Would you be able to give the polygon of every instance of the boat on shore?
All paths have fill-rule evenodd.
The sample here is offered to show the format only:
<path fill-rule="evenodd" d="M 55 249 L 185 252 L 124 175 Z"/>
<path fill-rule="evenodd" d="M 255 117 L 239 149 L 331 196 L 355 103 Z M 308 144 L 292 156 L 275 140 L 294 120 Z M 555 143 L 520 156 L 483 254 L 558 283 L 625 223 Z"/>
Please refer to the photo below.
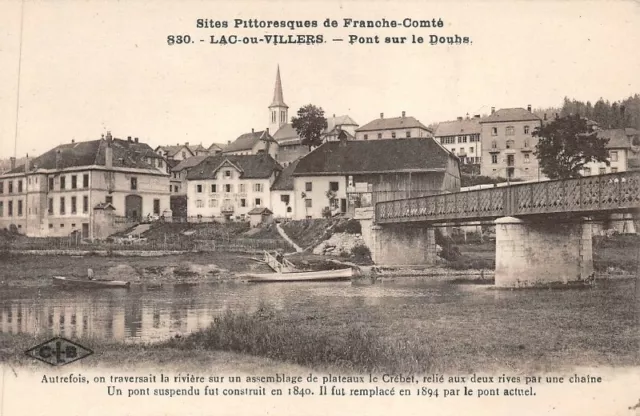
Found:
<path fill-rule="evenodd" d="M 323 281 L 332 281 L 349 280 L 353 275 L 353 269 L 349 268 L 332 270 L 310 271 L 288 272 L 281 273 L 277 272 L 271 273 L 250 273 L 244 274 L 246 281 L 254 283 L 271 282 L 300 282 Z"/>
<path fill-rule="evenodd" d="M 330 281 L 349 280 L 354 274 L 353 268 L 346 268 L 334 270 L 306 271 L 297 270 L 295 266 L 281 255 L 274 256 L 265 251 L 264 254 L 264 260 L 261 261 L 270 267 L 274 271 L 271 273 L 247 273 L 243 274 L 247 282 L 257 283 L 268 282 L 300 282 L 323 281 Z"/>
<path fill-rule="evenodd" d="M 84 288 L 129 288 L 131 283 L 124 281 L 101 279 L 91 279 L 72 278 L 61 276 L 53 276 L 52 279 L 54 284 L 65 287 Z"/>

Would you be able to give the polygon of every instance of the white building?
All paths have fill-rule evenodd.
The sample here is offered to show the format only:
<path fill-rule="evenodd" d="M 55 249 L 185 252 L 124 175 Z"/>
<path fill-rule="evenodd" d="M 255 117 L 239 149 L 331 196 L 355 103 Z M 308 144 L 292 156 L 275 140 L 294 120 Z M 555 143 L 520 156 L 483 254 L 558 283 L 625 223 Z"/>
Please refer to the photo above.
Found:
<path fill-rule="evenodd" d="M 481 132 L 480 115 L 476 115 L 472 118 L 464 118 L 459 116 L 457 120 L 439 123 L 433 137 L 444 147 L 460 159 L 461 164 L 473 164 L 480 165 L 481 161 L 482 151 Z"/>

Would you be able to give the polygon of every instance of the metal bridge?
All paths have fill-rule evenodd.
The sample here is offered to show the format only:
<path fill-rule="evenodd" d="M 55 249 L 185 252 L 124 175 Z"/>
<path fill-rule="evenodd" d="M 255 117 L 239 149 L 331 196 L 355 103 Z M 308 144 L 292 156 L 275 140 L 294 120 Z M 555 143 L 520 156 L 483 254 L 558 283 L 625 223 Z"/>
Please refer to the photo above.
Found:
<path fill-rule="evenodd" d="M 382 224 L 417 222 L 426 222 L 430 223 L 486 220 L 509 216 L 519 217 L 537 215 L 562 214 L 588 215 L 611 212 L 622 212 L 640 209 L 640 171 L 635 171 L 592 176 L 572 179 L 520 184 L 479 190 L 435 195 L 381 202 L 375 204 L 375 223 Z"/>

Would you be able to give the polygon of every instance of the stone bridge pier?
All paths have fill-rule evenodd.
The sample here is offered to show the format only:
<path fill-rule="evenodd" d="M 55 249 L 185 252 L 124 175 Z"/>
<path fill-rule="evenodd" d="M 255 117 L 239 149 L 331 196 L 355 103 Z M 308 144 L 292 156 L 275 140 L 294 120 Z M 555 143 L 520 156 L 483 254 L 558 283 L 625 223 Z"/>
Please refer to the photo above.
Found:
<path fill-rule="evenodd" d="M 360 221 L 363 239 L 370 250 L 373 262 L 380 265 L 425 265 L 436 264 L 437 258 L 435 235 L 434 227 L 421 226 L 416 224 L 398 224 L 378 225 L 373 222 L 373 211 L 369 209 L 358 209 L 355 218 Z"/>
<path fill-rule="evenodd" d="M 591 223 L 588 218 L 572 223 L 558 223 L 551 220 L 535 222 L 512 217 L 503 217 L 496 220 L 496 254 L 495 287 L 525 287 L 543 285 L 551 283 L 566 283 L 584 280 L 593 274 L 592 236 Z"/>

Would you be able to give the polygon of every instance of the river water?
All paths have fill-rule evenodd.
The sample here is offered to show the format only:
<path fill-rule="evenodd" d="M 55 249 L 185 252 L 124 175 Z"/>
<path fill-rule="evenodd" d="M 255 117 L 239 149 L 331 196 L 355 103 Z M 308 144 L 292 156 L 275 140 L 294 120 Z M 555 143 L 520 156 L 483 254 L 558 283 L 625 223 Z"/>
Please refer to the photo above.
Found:
<path fill-rule="evenodd" d="M 222 283 L 187 285 L 166 284 L 154 287 L 139 285 L 126 289 L 72 290 L 55 287 L 23 288 L 4 288 L 0 294 L 0 333 L 28 333 L 40 336 L 88 337 L 129 342 L 144 342 L 161 340 L 207 327 L 218 316 L 226 310 L 253 312 L 263 304 L 282 311 L 292 310 L 311 316 L 315 314 L 334 315 L 338 319 L 375 316 L 381 326 L 393 326 L 394 330 L 411 330 L 425 324 L 440 325 L 445 329 L 449 325 L 468 325 L 470 330 L 480 326 L 518 326 L 520 317 L 568 316 L 573 313 L 600 321 L 625 321 L 631 326 L 637 315 L 637 300 L 634 295 L 636 282 L 629 280 L 603 282 L 596 289 L 577 290 L 532 290 L 504 291 L 492 290 L 490 285 L 458 284 L 407 278 L 382 283 L 359 285 L 348 282 L 254 284 Z"/>

